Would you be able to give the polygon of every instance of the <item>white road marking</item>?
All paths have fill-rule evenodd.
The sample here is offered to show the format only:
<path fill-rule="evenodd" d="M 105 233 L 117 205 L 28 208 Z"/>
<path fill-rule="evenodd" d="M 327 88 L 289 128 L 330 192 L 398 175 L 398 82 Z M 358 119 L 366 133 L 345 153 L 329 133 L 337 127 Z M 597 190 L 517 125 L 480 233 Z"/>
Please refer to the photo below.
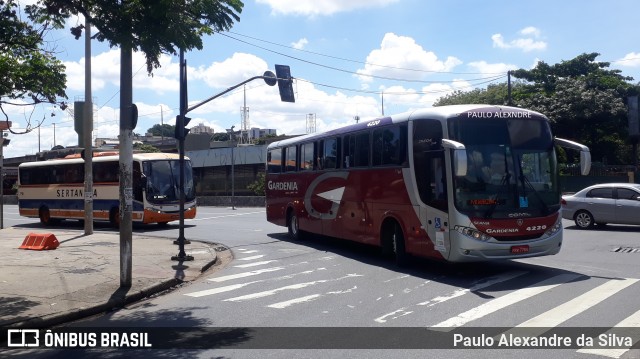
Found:
<path fill-rule="evenodd" d="M 185 220 L 188 221 L 199 221 L 215 219 L 221 218 L 232 217 L 241 216 L 250 214 L 265 213 L 265 211 L 257 211 L 255 212 L 248 212 L 242 213 L 226 214 L 217 216 L 207 217 L 201 217 Z"/>
<path fill-rule="evenodd" d="M 263 265 L 274 262 L 276 262 L 279 260 L 270 260 L 268 261 L 264 261 L 252 263 L 244 264 L 240 265 L 236 265 L 233 267 L 240 268 L 245 268 Z"/>
<path fill-rule="evenodd" d="M 236 302 L 256 299 L 277 294 L 279 292 L 289 290 L 293 290 L 300 289 L 319 284 L 324 283 L 343 280 L 344 279 L 358 277 L 363 276 L 356 274 L 349 274 L 339 278 L 331 279 L 327 279 L 300 283 L 289 285 L 282 287 L 264 291 L 245 295 L 227 299 L 223 301 L 229 301 Z"/>
<path fill-rule="evenodd" d="M 544 327 L 548 328 L 557 326 L 563 322 L 582 312 L 599 303 L 627 287 L 637 282 L 639 279 L 613 279 L 575 298 L 518 325 L 517 327 Z"/>
<path fill-rule="evenodd" d="M 502 275 L 476 281 L 472 287 L 467 289 L 459 289 L 448 295 L 444 296 L 439 296 L 417 304 L 420 306 L 432 306 L 466 294 L 472 292 L 480 290 L 498 283 L 506 281 L 527 273 L 526 271 L 514 271 Z M 381 316 L 373 320 L 379 323 L 383 323 L 387 322 L 388 318 L 395 319 L 408 314 L 413 313 L 413 311 L 406 311 L 406 306 Z M 400 277 L 394 278 L 385 281 L 385 282 L 406 277 L 405 275 Z M 394 315 L 400 312 L 406 313 L 401 315 Z M 427 281 L 423 284 L 429 283 Z M 381 297 L 376 300 L 382 299 Z"/>
<path fill-rule="evenodd" d="M 230 275 L 220 277 L 210 278 L 207 280 L 215 282 L 220 282 L 241 278 L 252 276 L 284 269 L 284 267 L 270 267 L 272 268 L 267 268 L 241 273 Z"/>
<path fill-rule="evenodd" d="M 581 276 L 580 274 L 561 274 L 535 284 L 530 287 L 524 288 L 492 300 L 451 318 L 437 324 L 432 327 L 444 331 L 451 331 L 453 328 L 462 326 L 470 322 L 478 319 L 511 305 L 556 287 L 564 283 L 568 282 Z"/>
<path fill-rule="evenodd" d="M 516 271 L 512 272 L 509 272 L 503 275 L 491 277 L 489 278 L 474 282 L 474 284 L 471 288 L 465 289 L 459 289 L 446 296 L 440 296 L 436 297 L 424 302 L 419 303 L 416 305 L 425 306 L 431 306 L 459 297 L 468 293 L 477 291 L 486 288 L 495 284 L 507 281 L 527 273 L 529 273 L 525 271 Z"/>
<path fill-rule="evenodd" d="M 623 320 L 617 324 L 611 329 L 604 333 L 605 334 L 615 333 L 619 336 L 624 335 L 624 328 L 640 328 L 640 310 Z M 619 358 L 630 349 L 624 348 L 583 348 L 576 351 L 580 353 L 585 353 L 605 356 L 613 358 Z M 632 344 L 634 345 L 637 343 L 638 339 Z"/>
<path fill-rule="evenodd" d="M 206 290 L 190 293 L 186 293 L 185 295 L 193 297 L 199 297 L 211 295 L 221 293 L 238 289 L 254 283 L 261 282 L 259 281 L 252 281 L 254 282 L 250 282 L 239 284 L 238 284 Z"/>
<path fill-rule="evenodd" d="M 241 258 L 236 259 L 238 260 L 247 261 L 257 259 L 259 259 L 265 256 L 266 255 L 257 255 L 253 256 Z"/>
<path fill-rule="evenodd" d="M 281 302 L 272 304 L 267 306 L 268 307 L 272 308 L 281 309 L 288 307 L 292 305 L 311 301 L 320 297 L 321 297 L 321 294 L 312 294 L 314 295 L 310 295 Z"/>

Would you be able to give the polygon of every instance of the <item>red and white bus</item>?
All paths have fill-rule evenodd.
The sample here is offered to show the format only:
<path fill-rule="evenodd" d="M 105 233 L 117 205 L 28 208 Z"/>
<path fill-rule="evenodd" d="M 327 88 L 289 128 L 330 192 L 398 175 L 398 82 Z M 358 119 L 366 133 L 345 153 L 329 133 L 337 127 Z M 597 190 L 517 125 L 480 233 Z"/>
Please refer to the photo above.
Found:
<path fill-rule="evenodd" d="M 289 235 L 296 239 L 307 232 L 350 240 L 382 247 L 384 252 L 393 253 L 400 264 L 406 261 L 408 254 L 455 262 L 521 258 L 557 254 L 562 246 L 562 221 L 555 145 L 579 151 L 582 174 L 588 174 L 590 167 L 589 148 L 578 143 L 553 137 L 548 118 L 537 112 L 512 107 L 485 105 L 457 105 L 430 108 L 377 119 L 321 133 L 316 133 L 274 142 L 267 148 L 266 210 L 268 222 L 288 227 Z"/>

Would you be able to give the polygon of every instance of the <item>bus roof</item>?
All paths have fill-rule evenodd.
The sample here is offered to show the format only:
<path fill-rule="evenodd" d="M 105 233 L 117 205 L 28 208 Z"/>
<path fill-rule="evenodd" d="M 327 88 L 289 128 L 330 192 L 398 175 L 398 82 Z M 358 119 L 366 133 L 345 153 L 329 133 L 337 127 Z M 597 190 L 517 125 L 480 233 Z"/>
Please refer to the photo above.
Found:
<path fill-rule="evenodd" d="M 490 110 L 494 111 L 499 110 L 504 111 L 508 110 L 515 111 L 523 111 L 545 118 L 545 116 L 537 112 L 520 108 L 505 106 L 482 104 L 468 104 L 466 105 L 457 105 L 441 106 L 429 108 L 424 108 L 389 116 L 384 116 L 367 121 L 345 126 L 327 131 L 318 133 L 314 133 L 286 139 L 269 144 L 268 149 L 283 147 L 299 143 L 302 143 L 336 135 L 340 135 L 366 129 L 375 126 L 396 123 L 400 123 L 409 121 L 415 118 L 427 118 L 445 120 L 449 118 L 456 117 L 463 113 L 476 110 Z"/>
<path fill-rule="evenodd" d="M 166 160 L 179 160 L 179 155 L 175 153 L 133 153 L 133 161 L 143 161 Z M 20 168 L 25 167 L 51 166 L 53 165 L 73 163 L 84 163 L 83 158 L 66 158 L 62 159 L 53 159 L 44 161 L 26 162 L 19 165 Z M 119 155 L 111 155 L 105 156 L 93 157 L 92 162 L 107 162 L 116 160 L 117 162 L 119 159 Z M 189 158 L 185 156 L 185 160 L 189 160 Z"/>

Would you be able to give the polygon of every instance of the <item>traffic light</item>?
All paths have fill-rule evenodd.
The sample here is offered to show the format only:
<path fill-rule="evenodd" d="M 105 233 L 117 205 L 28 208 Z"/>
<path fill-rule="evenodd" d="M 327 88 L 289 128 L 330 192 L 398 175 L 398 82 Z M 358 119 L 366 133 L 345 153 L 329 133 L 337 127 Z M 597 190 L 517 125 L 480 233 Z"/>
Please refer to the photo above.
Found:
<path fill-rule="evenodd" d="M 191 130 L 186 128 L 187 124 L 190 122 L 191 118 L 181 115 L 177 115 L 176 118 L 175 135 L 174 137 L 179 140 L 184 140 L 189 132 Z"/>
<path fill-rule="evenodd" d="M 295 102 L 294 94 L 292 84 L 292 80 L 289 66 L 283 65 L 275 65 L 275 68 L 277 80 L 281 101 L 286 102 Z"/>

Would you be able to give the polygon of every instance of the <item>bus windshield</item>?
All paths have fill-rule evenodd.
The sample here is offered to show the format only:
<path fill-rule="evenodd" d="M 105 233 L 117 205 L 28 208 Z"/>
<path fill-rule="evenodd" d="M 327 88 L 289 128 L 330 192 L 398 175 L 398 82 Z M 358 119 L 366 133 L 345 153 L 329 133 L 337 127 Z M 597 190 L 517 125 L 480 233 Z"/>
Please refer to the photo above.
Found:
<path fill-rule="evenodd" d="M 147 200 L 151 203 L 161 203 L 179 200 L 179 178 L 180 172 L 179 161 L 175 160 L 167 161 L 159 160 L 161 161 L 152 161 L 144 162 L 143 171 L 147 179 Z M 185 161 L 184 177 L 185 191 L 185 201 L 190 201 L 195 199 L 195 190 L 193 181 L 192 170 L 190 161 Z"/>
<path fill-rule="evenodd" d="M 515 218 L 547 215 L 560 208 L 560 192 L 556 174 L 556 159 L 550 127 L 546 119 L 532 116 L 528 118 L 508 119 L 491 119 L 455 118 L 449 122 L 449 130 L 450 138 L 464 144 L 467 152 L 468 170 L 465 177 L 454 177 L 454 186 L 455 206 L 462 212 L 472 217 L 489 218 Z"/>

